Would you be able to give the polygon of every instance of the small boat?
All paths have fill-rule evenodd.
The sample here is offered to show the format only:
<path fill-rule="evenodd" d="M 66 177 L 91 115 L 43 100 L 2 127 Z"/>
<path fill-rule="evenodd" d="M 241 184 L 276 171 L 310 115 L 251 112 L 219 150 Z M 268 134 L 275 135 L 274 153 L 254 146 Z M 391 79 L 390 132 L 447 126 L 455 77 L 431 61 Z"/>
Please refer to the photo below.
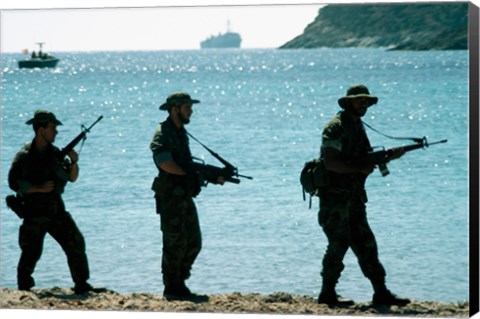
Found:
<path fill-rule="evenodd" d="M 36 43 L 40 47 L 38 52 L 33 51 L 30 58 L 25 60 L 18 61 L 19 68 L 55 68 L 60 59 L 46 53 L 42 52 L 42 48 L 44 43 Z M 28 50 L 24 49 L 22 53 L 28 54 Z"/>
<path fill-rule="evenodd" d="M 230 31 L 230 23 L 228 20 L 227 27 L 227 33 L 221 33 L 213 37 L 213 35 L 202 41 L 201 40 L 200 46 L 202 49 L 219 48 L 240 48 L 241 40 L 242 40 L 240 34 Z"/>

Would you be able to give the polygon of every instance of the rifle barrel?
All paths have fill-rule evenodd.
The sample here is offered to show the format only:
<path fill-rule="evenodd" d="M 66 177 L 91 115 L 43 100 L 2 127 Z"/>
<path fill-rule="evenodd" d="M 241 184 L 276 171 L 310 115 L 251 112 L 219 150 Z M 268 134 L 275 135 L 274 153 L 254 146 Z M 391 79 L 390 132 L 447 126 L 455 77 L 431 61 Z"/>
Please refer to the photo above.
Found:
<path fill-rule="evenodd" d="M 102 119 L 103 119 L 103 115 L 100 115 L 98 119 L 88 128 L 87 127 L 86 131 L 89 132 L 91 128 L 95 125 Z"/>
<path fill-rule="evenodd" d="M 241 175 L 242 174 L 237 174 L 236 176 L 248 179 L 253 180 L 253 177 L 249 176 Z"/>
<path fill-rule="evenodd" d="M 430 147 L 428 146 L 433 145 L 447 142 L 447 139 L 445 139 L 438 141 L 433 142 L 429 143 L 426 139 L 420 143 L 409 145 L 403 146 L 404 150 L 407 151 L 415 150 L 416 149 Z"/>
<path fill-rule="evenodd" d="M 60 151 L 59 158 L 63 158 L 69 154 L 80 141 L 85 139 L 87 134 L 93 126 L 99 122 L 103 117 L 103 115 L 102 115 L 88 128 L 86 128 L 82 126 L 82 132 L 78 135 L 65 147 Z"/>
<path fill-rule="evenodd" d="M 442 140 L 430 143 L 427 144 L 427 146 L 436 144 L 445 143 L 449 140 L 446 139 L 444 139 Z"/>

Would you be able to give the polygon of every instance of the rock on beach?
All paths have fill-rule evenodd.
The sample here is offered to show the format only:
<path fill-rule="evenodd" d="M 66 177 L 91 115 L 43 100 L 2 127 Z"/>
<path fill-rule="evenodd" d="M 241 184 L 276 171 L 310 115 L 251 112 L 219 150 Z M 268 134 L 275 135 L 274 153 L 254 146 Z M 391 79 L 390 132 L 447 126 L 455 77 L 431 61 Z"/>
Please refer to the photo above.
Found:
<path fill-rule="evenodd" d="M 82 295 L 75 295 L 71 289 L 59 288 L 55 287 L 50 289 L 34 289 L 29 292 L 6 288 L 0 289 L 0 309 L 24 309 L 47 310 L 59 309 L 68 310 L 102 310 L 125 311 L 172 312 L 185 312 L 237 314 L 260 314 L 333 315 L 348 316 L 353 315 L 378 316 L 404 316 L 437 317 L 469 317 L 469 302 L 449 303 L 442 303 L 430 301 L 418 301 L 414 300 L 408 305 L 404 307 L 390 306 L 375 307 L 370 302 L 358 303 L 352 306 L 337 308 L 333 308 L 317 303 L 315 297 L 296 295 L 280 292 L 267 295 L 255 293 L 208 294 L 208 302 L 174 301 L 167 301 L 163 296 L 149 293 L 142 293 L 122 294 L 109 290 L 99 293 L 92 292 Z"/>

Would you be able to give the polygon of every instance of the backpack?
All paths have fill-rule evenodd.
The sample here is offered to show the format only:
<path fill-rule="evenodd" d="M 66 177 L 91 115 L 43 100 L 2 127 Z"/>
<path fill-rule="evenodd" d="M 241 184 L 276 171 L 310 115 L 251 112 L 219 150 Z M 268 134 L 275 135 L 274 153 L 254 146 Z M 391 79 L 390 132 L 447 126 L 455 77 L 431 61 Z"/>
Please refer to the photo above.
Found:
<path fill-rule="evenodd" d="M 306 199 L 305 193 L 308 193 L 310 196 L 310 203 L 309 208 L 311 208 L 311 198 L 314 196 L 319 196 L 318 192 L 320 187 L 324 187 L 328 185 L 328 177 L 326 174 L 327 172 L 324 166 L 322 159 L 317 158 L 309 161 L 305 162 L 304 166 L 300 174 L 300 183 L 302 187 L 304 202 Z"/>

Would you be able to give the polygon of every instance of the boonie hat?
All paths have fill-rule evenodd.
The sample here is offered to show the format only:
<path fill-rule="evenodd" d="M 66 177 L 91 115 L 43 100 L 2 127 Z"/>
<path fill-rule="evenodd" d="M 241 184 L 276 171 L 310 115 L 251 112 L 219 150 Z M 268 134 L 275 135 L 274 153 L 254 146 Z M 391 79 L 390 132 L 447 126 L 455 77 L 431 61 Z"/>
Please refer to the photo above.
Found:
<path fill-rule="evenodd" d="M 175 106 L 179 106 L 186 103 L 192 103 L 190 104 L 200 103 L 200 101 L 195 99 L 192 99 L 189 94 L 182 92 L 177 92 L 172 94 L 165 100 L 167 101 L 158 108 L 161 110 L 168 110 L 170 107 Z"/>
<path fill-rule="evenodd" d="M 31 125 L 41 123 L 53 123 L 57 125 L 64 125 L 58 120 L 57 120 L 55 115 L 51 112 L 44 110 L 36 110 L 34 114 L 34 117 L 26 122 L 27 125 Z"/>
<path fill-rule="evenodd" d="M 344 108 L 348 105 L 348 101 L 355 98 L 367 98 L 369 101 L 369 107 L 374 104 L 378 103 L 378 98 L 374 96 L 370 95 L 370 93 L 368 89 L 365 85 L 357 84 L 349 87 L 346 96 L 339 99 L 338 102 L 341 107 Z"/>

